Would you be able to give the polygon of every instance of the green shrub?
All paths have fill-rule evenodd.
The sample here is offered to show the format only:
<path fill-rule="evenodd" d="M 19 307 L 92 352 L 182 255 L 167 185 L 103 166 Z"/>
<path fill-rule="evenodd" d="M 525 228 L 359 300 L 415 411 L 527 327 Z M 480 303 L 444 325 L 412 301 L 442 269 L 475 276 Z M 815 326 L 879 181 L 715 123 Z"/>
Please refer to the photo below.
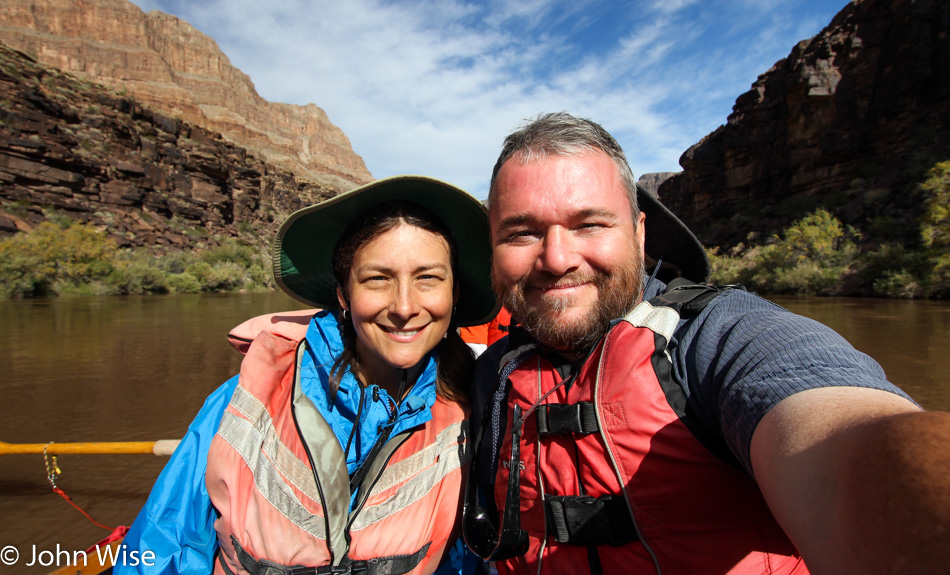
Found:
<path fill-rule="evenodd" d="M 198 261 L 188 267 L 186 273 L 195 277 L 201 286 L 201 291 L 228 291 L 242 288 L 246 282 L 244 267 L 239 264 L 232 262 L 219 262 L 213 265 L 203 261 Z"/>
<path fill-rule="evenodd" d="M 194 252 L 174 251 L 165 254 L 158 260 L 157 265 L 164 271 L 169 274 L 181 274 L 186 270 L 188 266 L 197 261 L 198 257 Z"/>
<path fill-rule="evenodd" d="M 167 278 L 167 284 L 172 291 L 176 293 L 199 293 L 203 290 L 201 284 L 195 276 L 186 272 L 184 273 L 171 274 Z"/>
<path fill-rule="evenodd" d="M 0 240 L 0 297 L 12 298 L 57 295 L 92 295 L 165 293 L 172 291 L 179 293 L 194 293 L 206 291 L 253 290 L 274 288 L 269 263 L 265 254 L 252 246 L 230 239 L 224 240 L 221 246 L 200 252 L 172 252 L 158 256 L 145 249 L 120 250 L 105 232 L 90 226 L 74 222 L 53 212 L 47 212 L 54 221 L 45 222 L 32 231 Z"/>
<path fill-rule="evenodd" d="M 924 206 L 925 210 L 921 228 L 921 236 L 925 247 L 932 249 L 950 248 L 950 160 L 936 164 L 927 174 L 927 180 L 920 186 L 926 197 Z"/>
<path fill-rule="evenodd" d="M 931 257 L 930 261 L 933 265 L 931 279 L 928 291 L 928 296 L 945 298 L 950 296 L 950 253 L 944 253 Z"/>
<path fill-rule="evenodd" d="M 60 282 L 56 284 L 55 289 L 56 294 L 60 296 L 91 296 L 116 295 L 124 293 L 110 282 L 95 280 L 95 281 L 79 284 L 68 282 Z"/>
<path fill-rule="evenodd" d="M 30 233 L 20 234 L 0 240 L 0 292 L 7 297 L 24 297 L 60 294 L 59 290 L 73 291 L 67 287 L 104 280 L 113 270 L 112 262 L 117 249 L 116 244 L 108 238 L 105 232 L 90 226 L 70 223 L 66 228 L 51 222 L 44 222 Z"/>
<path fill-rule="evenodd" d="M 226 239 L 220 246 L 212 248 L 200 253 L 199 258 L 203 261 L 213 265 L 221 263 L 236 263 L 249 267 L 256 263 L 259 258 L 259 256 L 252 246 L 240 243 L 236 240 L 232 239 Z"/>
<path fill-rule="evenodd" d="M 769 245 L 749 247 L 737 246 L 732 255 L 721 256 L 713 252 L 711 258 L 713 283 L 721 284 L 740 283 L 755 291 L 776 294 L 814 294 L 834 292 L 842 277 L 849 273 L 858 258 L 858 250 L 852 239 L 858 235 L 853 230 L 846 228 L 826 210 L 820 209 L 793 223 L 780 237 L 773 237 Z"/>
<path fill-rule="evenodd" d="M 158 267 L 143 259 L 123 262 L 115 268 L 108 281 L 117 289 L 119 293 L 128 294 L 167 293 L 169 289 L 166 273 Z"/>
<path fill-rule="evenodd" d="M 775 270 L 774 279 L 771 290 L 775 293 L 819 294 L 831 292 L 841 278 L 843 270 L 834 266 L 828 267 L 815 260 L 801 260 L 793 268 L 782 268 Z"/>
<path fill-rule="evenodd" d="M 950 294 L 950 160 L 935 164 L 926 174 L 926 179 L 920 186 L 925 198 L 924 213 L 921 224 L 921 238 L 927 258 L 927 272 L 926 291 L 929 296 L 945 296 Z"/>

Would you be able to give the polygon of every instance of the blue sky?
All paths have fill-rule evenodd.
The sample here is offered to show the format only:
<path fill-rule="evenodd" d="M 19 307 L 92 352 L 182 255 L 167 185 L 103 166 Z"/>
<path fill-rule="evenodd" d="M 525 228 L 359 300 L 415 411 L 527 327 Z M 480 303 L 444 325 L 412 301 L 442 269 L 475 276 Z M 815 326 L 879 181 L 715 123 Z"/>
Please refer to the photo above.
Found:
<path fill-rule="evenodd" d="M 622 143 L 635 174 L 680 170 L 678 160 L 683 151 L 725 122 L 736 98 L 798 42 L 816 35 L 848 3 L 844 0 L 660 0 L 596 1 L 582 0 L 267 0 L 132 0 L 145 11 L 156 9 L 177 16 L 214 39 L 233 65 L 249 75 L 260 95 L 270 101 L 318 105 L 344 131 L 375 177 L 415 172 L 448 180 L 484 199 L 491 170 L 504 136 L 528 118 L 543 112 L 566 111 L 598 121 Z"/>

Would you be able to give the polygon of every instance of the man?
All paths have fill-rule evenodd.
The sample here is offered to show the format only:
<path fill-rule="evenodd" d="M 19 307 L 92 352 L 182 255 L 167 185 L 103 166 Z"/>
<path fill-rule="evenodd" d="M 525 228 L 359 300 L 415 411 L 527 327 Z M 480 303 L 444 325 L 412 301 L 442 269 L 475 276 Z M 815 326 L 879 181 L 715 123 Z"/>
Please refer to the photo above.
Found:
<path fill-rule="evenodd" d="M 744 291 L 685 285 L 673 290 L 644 272 L 644 262 L 702 283 L 709 271 L 701 245 L 677 218 L 652 197 L 639 192 L 621 148 L 599 125 L 567 114 L 544 115 L 509 136 L 494 169 L 489 199 L 495 289 L 519 326 L 480 358 L 476 375 L 472 415 L 481 423 L 463 530 L 468 545 L 504 573 L 945 573 L 950 545 L 950 413 L 925 413 L 886 379 L 879 366 L 826 327 L 786 311 Z"/>

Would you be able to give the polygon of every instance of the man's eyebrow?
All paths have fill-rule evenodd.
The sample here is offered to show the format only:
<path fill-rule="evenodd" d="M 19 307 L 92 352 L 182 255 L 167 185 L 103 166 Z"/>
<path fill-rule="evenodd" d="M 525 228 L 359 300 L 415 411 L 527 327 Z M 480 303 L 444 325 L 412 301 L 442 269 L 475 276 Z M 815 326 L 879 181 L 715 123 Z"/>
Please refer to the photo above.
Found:
<path fill-rule="evenodd" d="M 535 221 L 529 214 L 522 213 L 509 216 L 501 220 L 500 227 L 513 227 L 522 225 Z"/>
<path fill-rule="evenodd" d="M 569 215 L 569 220 L 576 221 L 591 218 L 601 218 L 616 219 L 617 215 L 615 211 L 606 208 L 598 207 L 591 207 L 574 212 Z M 538 220 L 529 214 L 525 213 L 519 213 L 507 217 L 501 220 L 499 227 L 505 228 L 518 226 L 537 222 Z"/>
<path fill-rule="evenodd" d="M 572 215 L 573 219 L 585 219 L 595 217 L 612 218 L 616 218 L 617 216 L 616 212 L 607 208 L 598 207 L 594 207 L 578 211 Z"/>

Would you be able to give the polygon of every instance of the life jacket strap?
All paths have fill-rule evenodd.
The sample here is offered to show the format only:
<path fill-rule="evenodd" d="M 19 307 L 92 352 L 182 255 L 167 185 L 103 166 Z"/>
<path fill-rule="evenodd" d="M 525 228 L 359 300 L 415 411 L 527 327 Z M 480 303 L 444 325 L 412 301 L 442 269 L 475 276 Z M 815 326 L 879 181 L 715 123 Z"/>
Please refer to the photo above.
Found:
<path fill-rule="evenodd" d="M 255 560 L 240 544 L 232 534 L 231 539 L 237 557 L 243 568 L 252 575 L 402 575 L 415 569 L 425 557 L 432 542 L 427 543 L 415 553 L 380 557 L 366 560 L 353 560 L 345 556 L 340 564 L 311 567 L 300 565 L 285 565 L 265 559 Z M 218 553 L 219 562 L 227 575 L 236 575 L 229 567 L 220 553 Z"/>
<path fill-rule="evenodd" d="M 548 530 L 557 542 L 580 545 L 623 545 L 639 539 L 635 526 L 623 496 L 606 495 L 596 498 L 589 496 L 563 496 L 544 494 L 544 501 Z"/>
<path fill-rule="evenodd" d="M 582 435 L 594 433 L 599 431 L 595 407 L 592 402 L 579 402 L 575 404 L 549 404 L 537 406 L 537 427 L 539 435 L 570 433 Z"/>

